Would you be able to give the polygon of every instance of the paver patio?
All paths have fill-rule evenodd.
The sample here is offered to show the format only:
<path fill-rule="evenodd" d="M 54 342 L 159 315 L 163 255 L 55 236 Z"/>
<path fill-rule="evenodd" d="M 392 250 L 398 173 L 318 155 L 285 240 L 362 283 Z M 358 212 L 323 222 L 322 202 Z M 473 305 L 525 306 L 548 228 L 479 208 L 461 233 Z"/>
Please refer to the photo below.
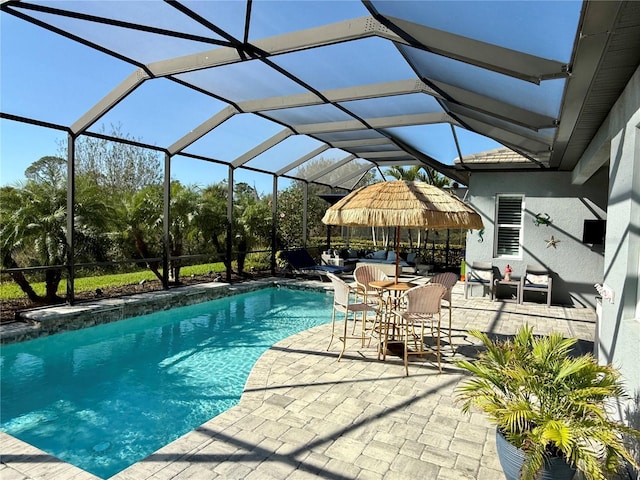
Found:
<path fill-rule="evenodd" d="M 405 378 L 402 358 L 388 355 L 386 363 L 378 361 L 375 346 L 361 348 L 358 341 L 350 343 L 342 361 L 336 361 L 340 346 L 337 341 L 328 352 L 329 324 L 296 334 L 276 344 L 259 359 L 249 377 L 244 394 L 239 404 L 113 477 L 119 480 L 222 479 L 292 480 L 318 478 L 335 480 L 350 479 L 380 479 L 497 480 L 504 479 L 495 451 L 495 430 L 480 413 L 465 416 L 454 402 L 455 388 L 466 376 L 451 363 L 452 353 L 444 346 L 443 373 L 439 374 L 431 358 L 410 362 L 410 376 Z M 595 330 L 595 312 L 589 309 L 559 307 L 533 303 L 517 304 L 490 301 L 487 296 L 464 299 L 462 284 L 458 282 L 453 292 L 453 341 L 457 348 L 456 358 L 473 355 L 476 349 L 466 330 L 474 329 L 510 336 L 525 322 L 533 325 L 537 334 L 559 331 L 566 336 L 580 339 L 579 346 L 585 353 L 592 350 Z M 76 480 L 97 478 L 5 434 L 1 434 L 0 478 L 7 480 L 19 479 Z M 443 312 L 443 325 L 448 313 Z"/>

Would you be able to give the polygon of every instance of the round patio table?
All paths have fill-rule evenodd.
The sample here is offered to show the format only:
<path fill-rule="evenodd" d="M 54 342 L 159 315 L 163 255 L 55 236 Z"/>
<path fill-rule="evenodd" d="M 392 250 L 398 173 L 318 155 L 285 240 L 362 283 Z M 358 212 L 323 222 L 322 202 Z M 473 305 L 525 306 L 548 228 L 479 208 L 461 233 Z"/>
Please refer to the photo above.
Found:
<path fill-rule="evenodd" d="M 397 310 L 401 307 L 400 303 L 400 299 L 403 293 L 417 285 L 410 282 L 396 282 L 392 279 L 390 280 L 373 281 L 368 284 L 373 289 L 380 291 L 379 297 L 381 310 L 385 312 L 382 316 L 384 324 L 382 327 L 383 333 L 382 342 L 379 343 L 378 354 L 378 359 L 382 356 L 382 361 L 386 360 L 387 347 L 390 341 L 394 341 L 395 331 L 395 315 L 392 310 Z M 387 300 L 385 303 L 383 293 L 388 291 Z M 391 328 L 391 338 L 389 338 L 389 331 Z"/>

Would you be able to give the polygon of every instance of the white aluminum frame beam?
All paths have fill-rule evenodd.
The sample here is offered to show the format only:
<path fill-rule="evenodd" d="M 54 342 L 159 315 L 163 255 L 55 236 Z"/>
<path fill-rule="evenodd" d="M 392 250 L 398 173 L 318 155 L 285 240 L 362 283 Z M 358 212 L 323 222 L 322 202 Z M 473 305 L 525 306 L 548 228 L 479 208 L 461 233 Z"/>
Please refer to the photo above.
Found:
<path fill-rule="evenodd" d="M 557 127 L 557 119 L 528 110 L 467 90 L 442 82 L 432 81 L 433 84 L 451 97 L 452 102 L 497 118 L 534 130 Z M 445 98 L 444 103 L 450 103 Z"/>
<path fill-rule="evenodd" d="M 461 120 L 467 124 L 475 131 L 483 135 L 488 136 L 502 143 L 515 146 L 517 150 L 522 150 L 528 152 L 533 155 L 540 154 L 548 154 L 550 151 L 550 146 L 538 140 L 525 138 L 522 134 L 509 131 L 503 128 L 488 124 L 481 121 L 460 115 Z"/>
<path fill-rule="evenodd" d="M 341 160 L 333 164 L 312 176 L 306 179 L 307 181 L 312 182 L 325 175 L 326 175 L 347 164 L 356 158 L 358 158 L 354 155 L 349 155 Z"/>
<path fill-rule="evenodd" d="M 568 77 L 567 65 L 561 62 L 544 58 L 473 39 L 411 22 L 402 19 L 385 16 L 389 21 L 408 34 L 420 44 L 411 46 L 454 59 L 486 69 L 538 84 L 543 80 Z"/>
<path fill-rule="evenodd" d="M 259 58 L 376 36 L 404 45 L 427 49 L 442 55 L 537 83 L 540 79 L 566 77 L 565 64 L 518 52 L 399 19 L 387 18 L 411 36 L 418 44 L 403 38 L 389 29 L 371 15 L 309 29 L 285 34 L 255 41 L 243 51 L 230 47 L 220 47 L 203 52 L 147 64 L 147 71 L 139 68 L 72 125 L 72 132 L 81 133 L 149 78 L 166 76 L 240 62 L 249 57 Z M 322 103 L 329 101 L 335 103 L 361 99 L 422 92 L 441 99 L 439 93 L 418 79 L 338 89 L 326 92 L 324 99 L 313 93 L 241 102 L 237 108 L 229 107 L 208 120 L 170 146 L 171 155 L 179 152 L 206 134 L 237 112 L 256 112 Z M 429 113 L 424 114 L 365 119 L 366 125 L 358 120 L 291 126 L 298 134 L 309 134 L 364 129 L 377 129 L 402 126 L 444 123 L 458 124 L 448 113 Z M 508 117 L 533 118 L 530 113 L 458 88 L 455 93 L 461 103 L 473 108 L 503 113 Z M 242 165 L 285 138 L 276 137 L 249 151 L 231 163 L 234 168 Z M 548 118 L 538 118 L 536 125 L 547 122 Z M 442 85 L 449 88 L 448 92 L 454 91 L 453 87 Z M 528 125 L 526 118 L 522 123 Z"/>
<path fill-rule="evenodd" d="M 366 16 L 308 29 L 275 36 L 251 42 L 252 49 L 258 57 L 265 57 L 284 54 L 306 49 L 375 36 L 379 36 L 394 41 L 404 43 L 402 39 L 392 32 L 371 16 Z M 178 74 L 213 67 L 237 63 L 245 59 L 236 48 L 228 47 L 219 47 L 207 51 L 150 63 L 147 66 L 154 76 L 158 77 Z"/>
<path fill-rule="evenodd" d="M 368 165 L 363 165 L 363 167 L 339 178 L 340 183 L 331 184 L 333 188 L 334 187 L 345 184 L 348 181 L 361 176 L 371 169 L 377 167 L 376 163 L 368 162 Z M 328 183 L 327 181 L 322 183 Z M 367 159 L 362 159 L 365 160 Z"/>
<path fill-rule="evenodd" d="M 423 93 L 436 97 L 441 97 L 441 95 L 422 81 L 417 79 L 409 79 L 390 82 L 372 84 L 328 90 L 320 92 L 328 101 L 336 103 L 375 98 L 408 94 Z M 317 105 L 325 103 L 323 99 L 312 93 L 305 93 L 285 96 L 251 100 L 236 103 L 243 112 L 253 112 L 274 110 Z"/>
<path fill-rule="evenodd" d="M 289 128 L 285 128 L 275 135 L 271 137 L 231 162 L 231 165 L 235 168 L 239 167 L 243 165 L 267 150 L 278 144 L 295 133 Z"/>
<path fill-rule="evenodd" d="M 306 162 L 314 158 L 319 155 L 323 152 L 331 148 L 327 143 L 317 148 L 303 156 L 279 170 L 275 172 L 275 176 L 281 176 L 294 169 Z"/>
<path fill-rule="evenodd" d="M 177 153 L 202 137 L 236 113 L 255 113 L 272 109 L 291 108 L 298 106 L 307 106 L 324 103 L 316 94 L 302 94 L 298 95 L 270 98 L 237 103 L 238 108 L 230 106 L 209 119 L 169 147 L 169 151 L 173 154 Z M 368 85 L 361 88 L 348 88 L 331 90 L 321 93 L 333 101 L 343 101 L 356 100 L 381 96 L 415 93 L 426 93 L 435 92 L 420 80 L 405 80 L 394 82 Z M 378 143 L 365 142 L 360 145 L 374 144 Z M 233 165 L 238 166 L 242 164 L 234 161 Z"/>
<path fill-rule="evenodd" d="M 116 87 L 91 108 L 75 122 L 69 127 L 75 136 L 81 134 L 122 100 L 137 88 L 145 81 L 151 78 L 143 69 L 139 68 L 127 77 Z"/>
<path fill-rule="evenodd" d="M 398 150 L 394 151 L 380 151 L 364 152 L 360 152 L 357 154 L 363 158 L 370 159 L 391 159 L 396 158 L 400 159 L 404 157 L 414 158 L 405 151 L 398 148 Z"/>
<path fill-rule="evenodd" d="M 460 124 L 448 114 L 443 112 L 437 113 L 429 113 L 410 115 L 403 115 L 386 117 L 363 119 L 371 128 L 376 129 L 428 124 L 447 123 L 458 125 Z M 367 127 L 358 120 L 348 120 L 346 121 L 331 122 L 312 124 L 296 125 L 292 127 L 300 134 L 315 134 L 344 131 L 361 130 Z"/>
<path fill-rule="evenodd" d="M 151 75 L 139 68 L 82 116 L 71 128 L 75 134 L 80 134 L 140 85 L 144 80 L 194 71 L 212 67 L 236 63 L 246 60 L 235 47 L 220 47 L 206 51 L 150 63 L 146 65 Z M 259 51 L 265 52 L 265 56 L 275 55 L 378 35 L 396 41 L 402 40 L 373 18 L 369 16 L 335 23 L 324 26 L 276 36 L 257 41 L 252 44 Z"/>
<path fill-rule="evenodd" d="M 376 160 L 376 165 L 380 167 L 392 167 L 397 165 L 397 162 L 393 160 Z M 422 161 L 413 157 L 409 160 L 406 161 L 408 162 L 403 162 L 404 165 L 422 165 L 426 167 L 430 165 L 428 165 L 424 164 L 426 163 Z"/>
<path fill-rule="evenodd" d="M 550 149 L 554 140 L 551 137 L 547 139 L 535 134 L 535 132 L 531 131 L 524 132 L 503 124 L 509 122 L 504 122 L 500 125 L 489 124 L 485 119 L 480 116 L 475 116 L 473 112 L 457 112 L 452 107 L 452 114 L 456 115 L 462 122 L 466 123 L 470 120 L 481 123 L 486 126 L 483 130 L 491 129 L 492 130 L 498 129 L 521 137 L 526 140 L 538 143 L 545 146 L 545 148 Z"/>
<path fill-rule="evenodd" d="M 237 113 L 239 113 L 237 109 L 232 106 L 228 106 L 211 117 L 206 121 L 199 125 L 190 132 L 172 144 L 168 149 L 171 155 L 181 152 L 185 148 L 201 138 Z"/>
<path fill-rule="evenodd" d="M 271 56 L 374 36 L 378 36 L 398 43 L 425 49 L 439 54 L 511 76 L 536 83 L 546 79 L 567 77 L 566 64 L 483 42 L 388 16 L 388 20 L 419 41 L 421 45 L 412 45 L 382 24 L 372 16 L 367 16 L 253 41 L 252 45 L 259 56 Z M 235 47 L 219 47 L 208 51 L 151 63 L 147 66 L 154 76 L 164 76 L 239 62 L 245 60 Z"/>
<path fill-rule="evenodd" d="M 357 147 L 377 146 L 384 145 L 396 145 L 386 137 L 376 138 L 347 140 L 331 142 L 332 147 L 337 148 L 343 148 L 345 149 Z"/>

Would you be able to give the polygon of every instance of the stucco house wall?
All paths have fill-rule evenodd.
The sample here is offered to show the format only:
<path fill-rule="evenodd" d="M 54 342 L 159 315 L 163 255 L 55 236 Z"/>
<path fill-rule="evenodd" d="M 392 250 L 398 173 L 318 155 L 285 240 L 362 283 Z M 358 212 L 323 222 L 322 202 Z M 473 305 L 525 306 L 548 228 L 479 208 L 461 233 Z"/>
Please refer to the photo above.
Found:
<path fill-rule="evenodd" d="M 552 304 L 588 306 L 595 308 L 597 292 L 593 284 L 603 282 L 604 260 L 604 246 L 582 243 L 584 220 L 606 219 L 608 184 L 608 173 L 604 168 L 583 185 L 572 185 L 570 172 L 544 172 L 523 174 L 518 172 L 473 172 L 470 178 L 468 201 L 482 216 L 485 227 L 483 234 L 476 230 L 467 233 L 466 260 L 469 265 L 474 261 L 491 261 L 502 273 L 508 263 L 512 268 L 514 276 L 519 277 L 524 273 L 527 264 L 540 264 L 554 272 Z M 496 194 L 515 194 L 524 195 L 523 233 L 521 238 L 522 254 L 519 258 L 500 258 L 494 256 Z M 538 213 L 551 220 L 549 225 L 535 223 Z M 524 301 L 540 301 L 535 294 L 527 294 Z M 554 248 L 548 242 L 553 237 L 558 242 Z"/>
<path fill-rule="evenodd" d="M 640 69 L 638 69 L 591 143 L 596 143 L 598 135 L 603 138 L 601 149 L 608 153 L 610 185 L 608 203 L 609 218 L 607 232 L 604 271 L 604 281 L 614 294 L 612 301 L 603 300 L 601 317 L 598 326 L 598 338 L 597 353 L 601 363 L 612 363 L 618 367 L 625 381 L 628 392 L 632 397 L 629 402 L 620 406 L 618 415 L 640 430 L 640 362 L 637 357 L 640 344 L 640 119 Z M 635 452 L 640 455 L 640 443 L 637 443 Z"/>
<path fill-rule="evenodd" d="M 640 429 L 640 363 L 637 359 L 640 340 L 640 69 L 638 69 L 588 147 L 573 173 L 547 172 L 521 174 L 517 172 L 473 172 L 470 178 L 468 200 L 482 215 L 485 226 L 482 243 L 478 231 L 469 232 L 467 238 L 466 261 L 491 261 L 503 272 L 507 261 L 493 257 L 495 203 L 496 193 L 525 194 L 525 210 L 522 258 L 508 261 L 517 276 L 528 262 L 546 265 L 557 274 L 554 285 L 553 302 L 594 307 L 596 296 L 595 283 L 606 284 L 612 294 L 611 300 L 605 298 L 599 307 L 595 352 L 601 364 L 611 363 L 619 368 L 630 398 L 620 403 L 614 414 L 631 426 Z M 582 244 L 583 219 L 607 219 L 607 228 L 604 248 Z M 548 213 L 552 221 L 550 226 L 535 226 L 533 221 L 537 213 Z M 559 241 L 556 248 L 546 246 L 552 234 Z M 640 445 L 636 445 L 636 452 L 640 452 Z"/>

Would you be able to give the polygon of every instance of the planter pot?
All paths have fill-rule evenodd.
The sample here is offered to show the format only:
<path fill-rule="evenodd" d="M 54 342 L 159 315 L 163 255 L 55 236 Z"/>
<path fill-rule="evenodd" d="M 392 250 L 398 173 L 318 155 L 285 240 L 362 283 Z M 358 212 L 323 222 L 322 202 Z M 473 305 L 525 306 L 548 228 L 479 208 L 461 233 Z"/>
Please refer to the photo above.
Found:
<path fill-rule="evenodd" d="M 499 460 L 507 480 L 520 480 L 520 471 L 525 457 L 524 452 L 511 444 L 506 440 L 502 434 L 496 431 L 496 443 Z M 545 480 L 572 480 L 576 472 L 576 469 L 564 461 L 564 459 L 557 457 L 552 457 L 545 461 L 545 465 L 540 479 Z"/>

